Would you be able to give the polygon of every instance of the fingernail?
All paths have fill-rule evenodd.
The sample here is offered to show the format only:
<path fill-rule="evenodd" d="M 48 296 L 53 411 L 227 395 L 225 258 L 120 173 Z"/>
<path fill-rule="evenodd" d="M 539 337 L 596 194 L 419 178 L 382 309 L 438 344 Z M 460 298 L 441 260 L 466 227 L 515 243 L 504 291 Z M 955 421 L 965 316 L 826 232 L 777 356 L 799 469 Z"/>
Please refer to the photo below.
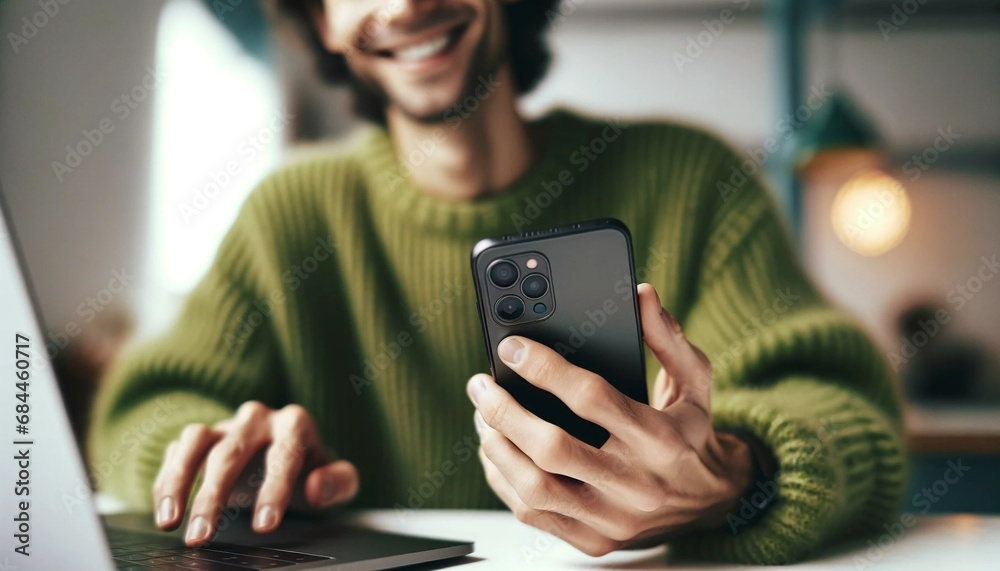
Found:
<path fill-rule="evenodd" d="M 188 529 L 186 537 L 186 541 L 190 542 L 195 541 L 200 542 L 206 540 L 209 533 L 209 528 L 207 520 L 202 516 L 198 516 L 190 523 Z"/>
<path fill-rule="evenodd" d="M 322 483 L 322 500 L 324 504 L 332 502 L 336 492 L 336 488 L 332 477 L 328 476 L 325 476 Z"/>
<path fill-rule="evenodd" d="M 276 518 L 275 510 L 270 505 L 265 505 L 258 509 L 254 526 L 257 530 L 264 530 L 269 529 L 274 526 Z"/>
<path fill-rule="evenodd" d="M 498 347 L 499 356 L 503 360 L 511 364 L 518 364 L 521 360 L 523 356 L 524 345 L 516 339 L 512 338 L 507 338 L 502 341 Z"/>
<path fill-rule="evenodd" d="M 158 525 L 162 525 L 169 521 L 173 520 L 175 516 L 175 504 L 171 496 L 167 496 L 162 499 L 159 505 L 156 516 L 156 522 Z"/>
<path fill-rule="evenodd" d="M 485 383 L 482 376 L 476 375 L 469 384 L 469 395 L 474 404 L 478 406 L 478 402 L 485 393 L 486 389 Z"/>

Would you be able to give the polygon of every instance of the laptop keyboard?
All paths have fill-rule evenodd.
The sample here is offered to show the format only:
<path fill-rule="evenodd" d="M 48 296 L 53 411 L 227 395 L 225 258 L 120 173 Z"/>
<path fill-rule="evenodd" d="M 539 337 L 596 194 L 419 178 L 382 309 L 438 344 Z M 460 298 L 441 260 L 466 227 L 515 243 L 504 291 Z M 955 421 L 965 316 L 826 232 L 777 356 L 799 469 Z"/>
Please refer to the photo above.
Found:
<path fill-rule="evenodd" d="M 232 571 L 236 569 L 253 570 L 263 570 L 290 567 L 299 564 L 333 559 L 334 558 L 269 548 L 215 544 L 197 549 L 179 545 L 175 541 L 146 534 L 129 532 L 124 530 L 108 529 L 107 534 L 113 558 L 118 570 L 139 571 L 189 571 L 193 570 Z"/>

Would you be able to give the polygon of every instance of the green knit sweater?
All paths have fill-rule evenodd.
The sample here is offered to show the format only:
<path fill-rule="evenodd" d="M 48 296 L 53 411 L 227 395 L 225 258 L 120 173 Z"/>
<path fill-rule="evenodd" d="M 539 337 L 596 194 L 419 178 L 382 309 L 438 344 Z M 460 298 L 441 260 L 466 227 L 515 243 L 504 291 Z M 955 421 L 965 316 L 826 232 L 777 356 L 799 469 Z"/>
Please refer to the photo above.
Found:
<path fill-rule="evenodd" d="M 529 171 L 503 193 L 470 202 L 448 202 L 423 193 L 407 177 L 408 168 L 419 168 L 420 155 L 397 161 L 387 132 L 375 129 L 352 139 L 346 149 L 286 166 L 265 179 L 246 202 L 203 281 L 195 288 L 174 326 L 159 339 L 131 351 L 111 371 L 98 402 L 89 448 L 93 464 L 115 465 L 101 487 L 142 509 L 151 509 L 151 487 L 165 447 L 187 423 L 210 423 L 232 415 L 240 404 L 253 398 L 274 407 L 297 402 L 313 413 L 328 449 L 358 465 L 362 482 L 354 507 L 495 509 L 503 507 L 487 485 L 475 451 L 478 444 L 464 387 L 470 375 L 489 370 L 471 286 L 470 251 L 478 239 L 607 216 L 624 220 L 633 234 L 638 279 L 655 285 L 665 306 L 680 319 L 690 339 L 710 356 L 714 365 L 713 416 L 718 428 L 749 430 L 772 449 L 780 468 L 776 502 L 758 518 L 744 508 L 725 529 L 689 535 L 674 543 L 674 550 L 712 559 L 751 563 L 781 563 L 800 559 L 831 538 L 875 530 L 891 515 L 903 491 L 905 467 L 898 402 L 883 359 L 858 325 L 819 296 L 798 264 L 771 198 L 756 180 L 736 177 L 741 159 L 711 135 L 678 125 L 600 123 L 559 111 L 537 122 L 541 153 Z M 650 385 L 660 366 L 648 355 Z"/>

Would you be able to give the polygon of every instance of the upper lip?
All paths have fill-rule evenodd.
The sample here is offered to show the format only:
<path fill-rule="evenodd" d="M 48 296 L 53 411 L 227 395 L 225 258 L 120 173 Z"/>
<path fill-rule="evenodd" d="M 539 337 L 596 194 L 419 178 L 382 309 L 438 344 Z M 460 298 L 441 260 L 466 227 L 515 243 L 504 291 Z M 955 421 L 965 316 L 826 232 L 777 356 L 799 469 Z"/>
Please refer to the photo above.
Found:
<path fill-rule="evenodd" d="M 387 32 L 388 39 L 384 41 L 375 41 L 368 45 L 368 51 L 381 52 L 393 52 L 421 44 L 434 39 L 466 24 L 467 20 L 464 16 L 452 15 L 439 22 L 434 22 L 422 27 L 416 32 Z"/>

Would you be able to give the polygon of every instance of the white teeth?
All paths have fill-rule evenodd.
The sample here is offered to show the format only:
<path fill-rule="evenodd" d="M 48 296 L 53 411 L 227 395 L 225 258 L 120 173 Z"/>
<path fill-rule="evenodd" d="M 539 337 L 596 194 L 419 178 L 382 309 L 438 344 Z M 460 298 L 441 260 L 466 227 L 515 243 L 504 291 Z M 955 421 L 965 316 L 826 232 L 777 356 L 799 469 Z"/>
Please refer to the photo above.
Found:
<path fill-rule="evenodd" d="M 419 44 L 395 51 L 395 56 L 398 60 L 406 62 L 413 62 L 425 59 L 440 53 L 450 42 L 447 34 L 438 38 Z"/>

